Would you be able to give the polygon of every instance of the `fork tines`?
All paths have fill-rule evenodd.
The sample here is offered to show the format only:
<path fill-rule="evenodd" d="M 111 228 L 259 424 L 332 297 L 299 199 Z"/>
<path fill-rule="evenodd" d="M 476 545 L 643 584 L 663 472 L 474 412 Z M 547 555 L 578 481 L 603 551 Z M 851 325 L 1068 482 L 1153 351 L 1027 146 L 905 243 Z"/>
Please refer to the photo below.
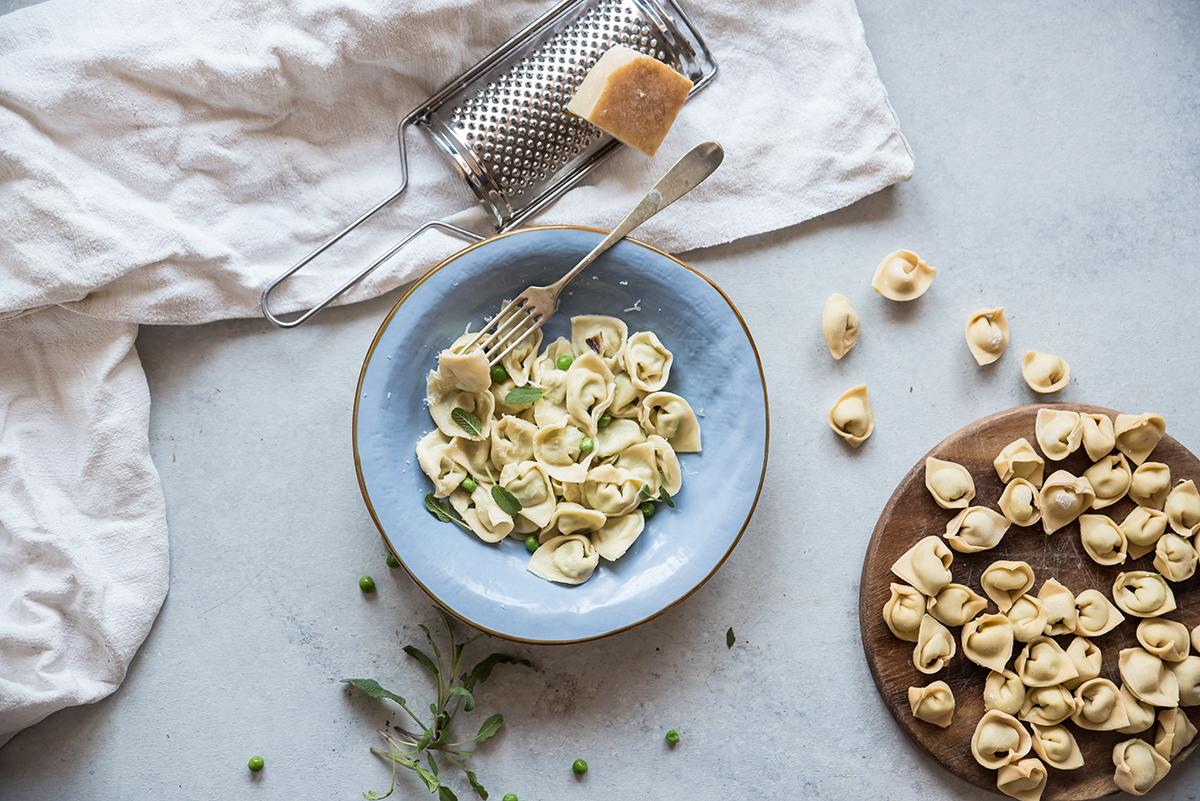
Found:
<path fill-rule="evenodd" d="M 519 297 L 504 307 L 488 325 L 470 342 L 464 348 L 464 352 L 478 346 L 484 352 L 491 365 L 495 365 L 505 356 L 535 331 L 540 328 L 544 321 L 542 315 L 534 308 L 529 308 L 527 298 Z"/>

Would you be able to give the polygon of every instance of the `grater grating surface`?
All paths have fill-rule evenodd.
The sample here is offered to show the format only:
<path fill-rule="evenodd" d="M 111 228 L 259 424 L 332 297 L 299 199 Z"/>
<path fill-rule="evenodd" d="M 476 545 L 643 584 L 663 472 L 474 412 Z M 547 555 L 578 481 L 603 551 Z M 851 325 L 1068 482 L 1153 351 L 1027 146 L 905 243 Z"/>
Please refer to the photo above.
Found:
<path fill-rule="evenodd" d="M 454 79 L 403 119 L 397 128 L 402 182 L 393 192 L 264 287 L 260 295 L 260 307 L 269 322 L 286 329 L 300 325 L 345 293 L 423 232 L 435 228 L 470 241 L 479 241 L 481 234 L 435 219 L 424 223 L 297 318 L 285 321 L 270 309 L 270 297 L 277 287 L 404 193 L 409 182 L 404 132 L 412 125 L 424 127 L 490 213 L 496 234 L 511 229 L 549 205 L 621 146 L 619 141 L 565 110 L 568 102 L 589 70 L 608 48 L 619 43 L 659 59 L 693 81 L 693 94 L 714 79 L 718 67 L 676 0 L 562 0 L 471 69 Z"/>
<path fill-rule="evenodd" d="M 579 167 L 603 158 L 618 146 L 611 136 L 567 111 L 566 105 L 589 70 L 608 48 L 619 43 L 664 62 L 701 88 L 715 72 L 715 64 L 677 6 L 645 0 L 592 0 L 560 6 L 558 13 L 488 65 L 488 72 L 464 84 L 458 93 L 441 101 L 418 120 L 455 164 L 502 231 L 531 215 L 573 182 Z"/>

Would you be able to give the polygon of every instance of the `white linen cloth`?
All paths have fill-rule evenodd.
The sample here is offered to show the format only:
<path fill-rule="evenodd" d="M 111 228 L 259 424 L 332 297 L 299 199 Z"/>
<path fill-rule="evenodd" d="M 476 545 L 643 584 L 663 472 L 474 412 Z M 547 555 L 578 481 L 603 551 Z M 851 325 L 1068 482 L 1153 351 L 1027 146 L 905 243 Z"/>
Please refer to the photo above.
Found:
<path fill-rule="evenodd" d="M 261 286 L 400 184 L 395 126 L 405 114 L 549 7 L 549 0 L 255 0 L 133 0 L 99 5 L 83 0 L 50 0 L 0 18 L 0 270 L 0 743 L 60 707 L 98 700 L 116 688 L 161 606 L 167 587 L 167 536 L 161 487 L 148 453 L 148 389 L 133 345 L 138 323 L 184 324 L 258 315 Z M 689 101 L 654 159 L 627 148 L 531 223 L 571 223 L 610 228 L 673 161 L 698 141 L 714 138 L 725 146 L 726 162 L 709 181 L 638 231 L 637 237 L 668 251 L 680 252 L 785 227 L 841 207 L 912 175 L 913 159 L 878 77 L 853 0 L 680 0 L 720 65 L 716 81 Z M 424 221 L 440 218 L 490 234 L 471 194 L 421 131 L 409 133 L 410 189 L 332 258 L 321 258 L 280 288 L 272 302 L 278 312 L 309 307 L 373 256 Z M 345 297 L 346 302 L 372 297 L 406 283 L 463 243 L 431 232 L 382 267 Z"/>

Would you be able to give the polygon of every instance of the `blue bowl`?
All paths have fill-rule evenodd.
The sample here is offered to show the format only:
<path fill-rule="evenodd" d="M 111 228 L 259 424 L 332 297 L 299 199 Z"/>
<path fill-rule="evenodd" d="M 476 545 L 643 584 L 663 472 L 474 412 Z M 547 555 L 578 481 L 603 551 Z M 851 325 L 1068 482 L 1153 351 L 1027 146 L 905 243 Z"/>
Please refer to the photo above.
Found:
<path fill-rule="evenodd" d="M 686 398 L 700 417 L 703 453 L 680 455 L 685 477 L 673 510 L 661 505 L 631 549 L 617 562 L 604 561 L 583 585 L 567 586 L 547 582 L 526 571 L 529 555 L 522 541 L 512 538 L 490 545 L 452 524 L 439 522 L 424 508 L 424 497 L 433 487 L 416 462 L 415 445 L 434 425 L 424 404 L 427 372 L 436 367 L 438 354 L 469 327 L 477 331 L 502 303 L 530 285 L 546 285 L 558 279 L 600 241 L 606 232 L 576 227 L 526 228 L 486 239 L 451 256 L 417 280 L 386 317 L 372 343 L 361 371 L 354 407 L 354 455 L 363 498 L 386 543 L 416 583 L 440 606 L 474 627 L 508 639 L 536 643 L 582 642 L 628 629 L 679 603 L 705 582 L 727 558 L 747 526 L 758 499 L 765 474 L 769 434 L 768 406 L 761 362 L 748 329 L 732 302 L 707 278 L 671 256 L 630 239 L 619 242 L 572 282 L 561 295 L 559 311 L 546 325 L 544 343 L 568 334 L 572 315 L 603 314 L 624 318 L 631 332 L 652 330 L 675 355 L 667 389 Z"/>

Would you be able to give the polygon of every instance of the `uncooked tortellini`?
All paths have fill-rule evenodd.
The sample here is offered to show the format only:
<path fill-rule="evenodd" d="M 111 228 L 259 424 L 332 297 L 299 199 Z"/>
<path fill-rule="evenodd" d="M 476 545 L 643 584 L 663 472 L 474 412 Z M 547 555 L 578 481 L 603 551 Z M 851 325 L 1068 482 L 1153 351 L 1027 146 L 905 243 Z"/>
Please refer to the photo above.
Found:
<path fill-rule="evenodd" d="M 1068 689 L 1074 691 L 1082 684 L 1099 676 L 1102 666 L 1103 657 L 1100 648 L 1088 638 L 1083 636 L 1076 636 L 1065 651 L 1079 675 L 1075 678 L 1064 681 L 1063 685 Z"/>
<path fill-rule="evenodd" d="M 910 301 L 920 296 L 928 289 L 936 275 L 936 270 L 928 265 L 915 253 L 905 250 L 898 250 L 888 255 L 878 266 L 872 281 L 872 289 L 890 300 L 901 301 Z"/>
<path fill-rule="evenodd" d="M 1041 487 L 1043 483 L 1045 462 L 1037 453 L 1027 439 L 1020 438 L 1006 445 L 994 461 L 994 466 L 1001 481 L 1007 484 L 1017 478 L 1023 478 L 1036 487 Z"/>
<path fill-rule="evenodd" d="M 1087 479 L 1082 477 L 1077 477 L 1065 470 L 1059 470 L 1049 476 L 1043 485 L 1038 499 L 1042 514 L 1041 519 L 1045 533 L 1050 534 L 1071 523 L 1090 507 L 1095 497 L 1095 493 Z"/>
<path fill-rule="evenodd" d="M 1095 492 L 1092 508 L 1099 509 L 1112 505 L 1125 496 L 1131 484 L 1132 474 L 1124 454 L 1115 454 L 1103 457 L 1083 472 L 1083 477 L 1087 479 Z"/>
<path fill-rule="evenodd" d="M 1165 759 L 1146 742 L 1135 738 L 1118 744 L 1113 751 L 1113 759 L 1115 767 L 1114 781 L 1121 790 L 1136 796 L 1144 795 L 1158 783 L 1169 771 L 1171 767 L 1170 762 Z"/>
<path fill-rule="evenodd" d="M 837 400 L 828 415 L 828 422 L 831 428 L 851 445 L 858 448 L 874 431 L 874 420 L 867 392 L 866 384 L 859 384 L 844 392 Z"/>
<path fill-rule="evenodd" d="M 1178 534 L 1185 536 L 1191 536 L 1193 528 L 1200 524 L 1200 494 L 1193 480 L 1185 480 L 1179 482 L 1170 492 L 1165 501 L 1164 510 L 1171 528 Z"/>
<path fill-rule="evenodd" d="M 1155 750 L 1164 758 L 1168 760 L 1172 759 L 1193 741 L 1197 733 L 1197 729 L 1190 721 L 1182 709 L 1172 708 L 1162 710 L 1159 714 L 1159 726 L 1155 740 Z"/>
<path fill-rule="evenodd" d="M 1044 765 L 1039 759 L 1031 757 L 1002 766 L 997 772 L 997 788 L 1004 794 L 1020 801 L 1039 801 L 1048 781 L 1048 773 Z"/>
<path fill-rule="evenodd" d="M 1025 354 L 1022 364 L 1022 374 L 1027 384 L 1035 391 L 1043 394 L 1057 392 L 1068 385 L 1070 376 L 1069 366 L 1066 361 L 1057 356 L 1031 351 Z"/>
<path fill-rule="evenodd" d="M 1132 571 L 1118 574 L 1113 587 L 1113 601 L 1125 612 L 1138 617 L 1156 617 L 1174 610 L 1176 605 L 1173 591 L 1162 576 L 1158 573 L 1146 571 Z"/>
<path fill-rule="evenodd" d="M 1094 562 L 1105 565 L 1115 565 L 1124 563 L 1127 555 L 1128 542 L 1122 529 L 1112 520 L 1104 515 L 1094 515 L 1084 514 L 1079 517 L 1081 540 L 1085 550 Z"/>
<path fill-rule="evenodd" d="M 991 309 L 981 309 L 968 318 L 965 329 L 965 335 L 968 347 L 976 362 L 981 366 L 995 362 L 1006 350 L 1009 340 L 1009 326 L 1002 307 Z"/>
<path fill-rule="evenodd" d="M 1164 512 L 1145 506 L 1137 506 L 1130 512 L 1120 526 L 1128 542 L 1128 551 L 1130 558 L 1138 559 L 1154 550 L 1159 539 L 1165 534 L 1169 520 Z"/>
<path fill-rule="evenodd" d="M 860 329 L 860 318 L 846 297 L 835 293 L 825 303 L 822 318 L 822 327 L 825 340 L 834 359 L 841 359 L 856 343 Z"/>
<path fill-rule="evenodd" d="M 1189 540 L 1174 533 L 1167 533 L 1157 541 L 1153 563 L 1154 567 L 1163 577 L 1172 582 L 1182 582 L 1192 577 L 1197 568 L 1198 556 L 1196 551 Z"/>
<path fill-rule="evenodd" d="M 1018 598 L 1029 590 L 1034 582 L 1034 573 L 1028 564 L 1022 561 L 996 561 L 983 571 L 980 580 L 983 591 L 1003 612 L 1007 612 Z"/>
<path fill-rule="evenodd" d="M 1130 721 L 1124 704 L 1120 696 L 1118 687 L 1110 680 L 1102 678 L 1093 678 L 1080 685 L 1075 691 L 1075 710 L 1071 719 L 1080 728 L 1096 731 L 1112 731 L 1128 726 Z"/>
<path fill-rule="evenodd" d="M 1049 636 L 1055 636 L 1075 632 L 1077 623 L 1078 613 L 1075 603 L 1075 598 L 1072 592 L 1052 577 L 1044 583 L 1038 592 L 1038 599 L 1046 610 L 1048 614 L 1045 633 Z"/>
<path fill-rule="evenodd" d="M 1161 511 L 1171 490 L 1171 471 L 1168 465 L 1158 462 L 1143 462 L 1133 471 L 1129 491 L 1129 497 L 1140 506 L 1147 507 Z"/>
<path fill-rule="evenodd" d="M 1111 452 L 1115 445 L 1115 431 L 1113 422 L 1106 414 L 1081 413 L 1082 439 L 1083 446 L 1089 458 L 1094 462 L 1098 461 Z"/>
<path fill-rule="evenodd" d="M 1073 770 L 1083 766 L 1084 760 L 1076 739 L 1065 725 L 1059 724 L 1047 726 L 1032 723 L 1033 739 L 1032 746 L 1035 752 L 1050 766 L 1060 770 Z"/>
<path fill-rule="evenodd" d="M 1036 418 L 1035 433 L 1039 445 L 1048 459 L 1055 461 L 1063 460 L 1081 446 L 1083 430 L 1081 418 L 1078 412 L 1047 409 L 1038 409 Z"/>
<path fill-rule="evenodd" d="M 1114 423 L 1116 448 L 1136 464 L 1141 465 L 1165 435 L 1166 426 L 1164 418 L 1160 415 L 1151 412 L 1139 415 L 1119 414 Z"/>
<path fill-rule="evenodd" d="M 927 596 L 935 596 L 952 581 L 950 566 L 953 560 L 953 554 L 941 539 L 932 535 L 923 538 L 898 559 L 891 568 L 892 572 Z"/>
<path fill-rule="evenodd" d="M 1019 760 L 1027 754 L 1033 745 L 1030 734 L 1016 718 L 997 709 L 989 709 L 981 718 L 976 727 L 971 744 L 972 753 L 979 764 L 988 769 L 997 769 L 1005 765 Z"/>
<path fill-rule="evenodd" d="M 1179 703 L 1179 686 L 1177 676 L 1167 668 L 1162 659 L 1139 647 L 1120 650 L 1118 660 L 1119 673 L 1124 684 L 1134 696 L 1148 704 L 1161 707 L 1176 707 Z"/>
<path fill-rule="evenodd" d="M 920 625 L 926 614 L 926 597 L 913 587 L 892 582 L 890 586 L 891 594 L 883 609 L 883 618 L 888 627 L 897 638 L 910 642 L 917 642 Z"/>
<path fill-rule="evenodd" d="M 955 639 L 948 629 L 929 615 L 924 615 L 918 631 L 918 638 L 913 657 L 915 667 L 923 673 L 932 674 L 942 669 L 956 653 L 956 644 Z"/>
<path fill-rule="evenodd" d="M 1008 618 L 1002 614 L 980 616 L 964 625 L 961 634 L 961 638 L 964 655 L 973 662 L 996 672 L 1003 672 L 1013 651 L 1013 627 Z"/>
<path fill-rule="evenodd" d="M 951 583 L 927 600 L 927 612 L 937 620 L 947 626 L 955 627 L 961 626 L 984 610 L 987 605 L 987 600 L 976 593 L 970 588 L 964 585 Z"/>
<path fill-rule="evenodd" d="M 924 687 L 909 687 L 908 696 L 911 710 L 914 717 L 944 728 L 951 724 L 955 707 L 955 699 L 949 686 L 943 681 L 938 680 Z"/>
<path fill-rule="evenodd" d="M 1028 643 L 1014 661 L 1014 670 L 1027 687 L 1033 688 L 1057 685 L 1078 676 L 1078 672 L 1070 658 L 1056 641 L 1049 637 L 1043 636 Z"/>
<path fill-rule="evenodd" d="M 925 465 L 925 484 L 937 504 L 943 508 L 950 509 L 966 508 L 975 496 L 974 482 L 968 470 L 960 464 L 931 457 L 927 457 Z"/>
<path fill-rule="evenodd" d="M 1007 670 L 1001 672 L 991 671 L 985 682 L 983 699 L 985 711 L 995 709 L 1014 716 L 1019 713 L 1024 704 L 1026 693 L 1026 687 L 1015 673 Z"/>
<path fill-rule="evenodd" d="M 1145 650 L 1166 662 L 1181 662 L 1188 656 L 1190 648 L 1188 631 L 1182 623 L 1158 618 L 1151 618 L 1140 621 L 1136 633 L 1138 641 Z"/>
<path fill-rule="evenodd" d="M 1035 525 L 1041 518 L 1039 490 L 1030 481 L 1016 476 L 1006 486 L 998 501 L 999 508 L 1004 517 L 1012 523 L 1022 527 Z"/>
<path fill-rule="evenodd" d="M 975 553 L 993 548 L 1000 542 L 1010 525 L 1009 521 L 1001 514 L 982 506 L 972 506 L 962 510 L 947 524 L 945 538 L 952 548 L 963 553 Z"/>

